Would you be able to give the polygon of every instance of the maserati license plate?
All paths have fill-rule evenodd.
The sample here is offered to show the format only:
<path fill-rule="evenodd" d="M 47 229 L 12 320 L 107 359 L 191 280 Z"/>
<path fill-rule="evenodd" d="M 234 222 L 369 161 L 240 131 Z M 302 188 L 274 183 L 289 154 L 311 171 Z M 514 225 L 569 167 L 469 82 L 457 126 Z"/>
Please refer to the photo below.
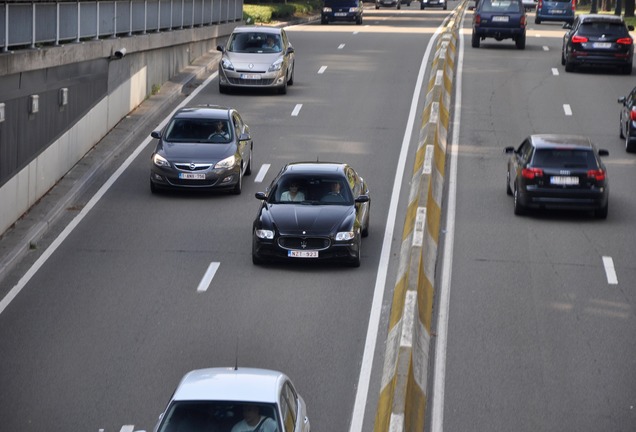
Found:
<path fill-rule="evenodd" d="M 299 258 L 318 258 L 318 251 L 298 250 L 289 250 L 288 253 L 288 257 Z"/>

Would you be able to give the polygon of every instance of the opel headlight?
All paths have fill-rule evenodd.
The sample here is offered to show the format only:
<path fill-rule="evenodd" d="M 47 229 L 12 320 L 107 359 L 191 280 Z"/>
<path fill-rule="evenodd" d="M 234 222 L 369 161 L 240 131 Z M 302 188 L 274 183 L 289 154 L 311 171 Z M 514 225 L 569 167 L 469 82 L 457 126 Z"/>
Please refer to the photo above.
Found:
<path fill-rule="evenodd" d="M 336 241 L 346 241 L 354 239 L 355 235 L 356 234 L 352 231 L 347 231 L 349 232 L 338 232 L 336 235 Z"/>
<path fill-rule="evenodd" d="M 215 169 L 229 169 L 234 167 L 236 163 L 236 159 L 235 155 L 233 155 L 229 157 L 222 160 L 215 164 Z"/>
<path fill-rule="evenodd" d="M 261 239 L 265 239 L 272 240 L 274 237 L 274 233 L 272 230 L 256 229 L 255 232 L 256 237 L 260 238 Z"/>
<path fill-rule="evenodd" d="M 281 69 L 283 62 L 283 58 L 278 58 L 269 68 L 269 72 L 278 71 Z"/>
<path fill-rule="evenodd" d="M 170 164 L 167 159 L 158 154 L 154 154 L 153 158 L 153 162 L 156 166 L 163 167 L 168 167 L 171 165 Z"/>

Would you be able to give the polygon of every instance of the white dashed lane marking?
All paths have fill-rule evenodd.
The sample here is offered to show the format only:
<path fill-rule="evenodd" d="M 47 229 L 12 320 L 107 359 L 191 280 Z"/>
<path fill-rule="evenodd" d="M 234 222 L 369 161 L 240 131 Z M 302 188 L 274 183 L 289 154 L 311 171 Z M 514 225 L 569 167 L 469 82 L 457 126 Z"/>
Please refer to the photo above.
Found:
<path fill-rule="evenodd" d="M 612 257 L 604 256 L 602 258 L 608 283 L 609 284 L 614 285 L 618 284 L 617 277 Z"/>
<path fill-rule="evenodd" d="M 572 114 L 572 110 L 569 104 L 564 104 L 563 107 L 564 112 L 566 116 L 571 116 Z"/>
<path fill-rule="evenodd" d="M 297 104 L 294 108 L 291 114 L 291 116 L 298 116 L 299 113 L 302 107 L 302 104 Z"/>
<path fill-rule="evenodd" d="M 323 74 L 327 68 L 327 66 L 321 66 L 319 70 L 318 69 L 318 74 Z"/>
<path fill-rule="evenodd" d="M 340 44 L 338 47 L 338 49 L 343 49 L 345 46 L 345 44 Z"/>
<path fill-rule="evenodd" d="M 271 165 L 269 164 L 263 164 L 257 175 L 254 180 L 256 184 L 262 182 L 269 169 Z"/>
<path fill-rule="evenodd" d="M 549 51 L 549 47 L 547 46 L 543 46 L 542 49 L 543 47 L 543 51 Z"/>
<path fill-rule="evenodd" d="M 552 73 L 554 76 L 558 76 L 559 74 L 559 72 L 557 68 L 552 68 L 551 71 L 552 69 Z"/>
<path fill-rule="evenodd" d="M 211 283 L 214 276 L 220 265 L 220 262 L 211 262 L 208 268 L 197 288 L 197 292 L 203 292 L 207 291 Z"/>

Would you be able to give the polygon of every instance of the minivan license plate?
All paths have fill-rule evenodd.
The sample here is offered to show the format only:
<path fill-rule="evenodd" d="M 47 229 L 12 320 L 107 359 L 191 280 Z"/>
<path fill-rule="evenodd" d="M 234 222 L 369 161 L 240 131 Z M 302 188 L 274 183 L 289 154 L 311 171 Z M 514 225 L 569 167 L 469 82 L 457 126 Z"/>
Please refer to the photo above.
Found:
<path fill-rule="evenodd" d="M 241 74 L 240 77 L 241 79 L 250 80 L 259 80 L 261 79 L 261 75 L 259 74 Z"/>
<path fill-rule="evenodd" d="M 288 257 L 303 258 L 318 258 L 318 251 L 295 250 L 294 250 L 289 250 L 288 253 Z"/>

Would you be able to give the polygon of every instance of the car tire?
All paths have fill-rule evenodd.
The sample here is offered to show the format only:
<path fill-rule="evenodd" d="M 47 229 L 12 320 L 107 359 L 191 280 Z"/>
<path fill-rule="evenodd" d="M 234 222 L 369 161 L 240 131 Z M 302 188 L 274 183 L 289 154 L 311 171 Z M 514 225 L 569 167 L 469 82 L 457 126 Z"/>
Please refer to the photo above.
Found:
<path fill-rule="evenodd" d="M 278 93 L 282 95 L 288 94 L 287 93 L 287 88 L 288 84 L 287 80 L 285 80 L 282 86 L 278 89 Z"/>
<path fill-rule="evenodd" d="M 506 186 L 506 191 L 507 195 L 512 196 L 513 194 L 513 192 L 511 188 L 510 187 L 510 172 L 508 169 L 507 173 Z"/>
<path fill-rule="evenodd" d="M 535 24 L 541 24 L 541 20 L 537 17 L 535 17 Z"/>
<path fill-rule="evenodd" d="M 321 19 L 321 25 L 326 25 L 328 24 L 328 20 L 324 19 Z"/>
<path fill-rule="evenodd" d="M 479 36 L 475 33 L 473 31 L 471 42 L 471 46 L 474 48 L 479 48 L 480 44 L 480 40 Z"/>
<path fill-rule="evenodd" d="M 521 215 L 525 214 L 525 207 L 520 203 L 518 195 L 519 195 L 517 185 L 515 184 L 514 192 L 513 194 L 513 198 L 514 214 L 517 215 Z"/>
<path fill-rule="evenodd" d="M 569 62 L 566 57 L 565 64 L 565 71 L 568 72 L 573 72 L 575 69 L 574 65 L 570 62 Z"/>
<path fill-rule="evenodd" d="M 156 194 L 158 193 L 158 189 L 152 181 L 150 181 L 150 190 L 152 194 Z"/>
<path fill-rule="evenodd" d="M 248 164 L 245 171 L 245 175 L 248 176 L 252 174 L 252 149 L 250 149 Z"/>
<path fill-rule="evenodd" d="M 265 261 L 253 252 L 252 255 L 252 263 L 255 265 L 262 265 L 266 262 Z"/>
<path fill-rule="evenodd" d="M 629 64 L 624 66 L 622 70 L 622 73 L 625 75 L 631 75 L 632 71 L 632 65 L 631 63 Z"/>
<path fill-rule="evenodd" d="M 526 41 L 526 37 L 525 33 L 515 41 L 517 49 L 523 50 L 524 48 L 525 50 Z"/>
<path fill-rule="evenodd" d="M 565 55 L 563 50 L 562 49 L 561 56 L 561 65 L 565 65 L 566 63 Z"/>
<path fill-rule="evenodd" d="M 290 76 L 288 80 L 287 81 L 287 85 L 290 86 L 294 84 L 294 78 L 295 64 L 293 64 L 292 67 Z"/>
<path fill-rule="evenodd" d="M 606 204 L 606 205 L 594 211 L 594 216 L 598 219 L 606 219 L 608 215 L 608 204 Z"/>
<path fill-rule="evenodd" d="M 627 134 L 623 134 L 625 135 L 625 148 L 626 152 L 631 153 L 632 153 L 636 152 L 636 144 L 630 141 L 629 134 L 629 130 Z"/>
<path fill-rule="evenodd" d="M 626 138 L 625 134 L 623 130 L 622 117 L 619 117 L 619 135 L 621 139 L 625 139 Z M 626 143 L 626 149 L 627 147 L 627 141 Z"/>
<path fill-rule="evenodd" d="M 361 236 L 364 237 L 368 237 L 369 233 L 369 229 L 370 213 L 370 204 L 367 209 L 367 214 L 366 221 L 364 227 L 361 231 Z"/>
<path fill-rule="evenodd" d="M 401 9 L 401 4 L 398 2 L 396 9 L 399 10 Z"/>
<path fill-rule="evenodd" d="M 443 10 L 447 10 L 447 5 L 445 4 L 443 8 Z"/>
<path fill-rule="evenodd" d="M 222 85 L 219 82 L 219 93 L 222 94 L 226 94 L 228 91 L 227 87 Z"/>
<path fill-rule="evenodd" d="M 376 10 L 380 9 L 380 6 L 376 4 L 375 7 Z"/>
<path fill-rule="evenodd" d="M 425 8 L 425 6 L 422 2 L 420 5 L 420 10 L 424 10 Z"/>
<path fill-rule="evenodd" d="M 240 195 L 242 191 L 242 181 L 243 177 L 240 172 L 239 174 L 239 178 L 237 183 L 233 189 L 232 188 L 232 193 L 235 195 Z"/>
<path fill-rule="evenodd" d="M 360 241 L 358 246 L 358 250 L 356 256 L 350 261 L 349 266 L 355 268 L 360 267 L 361 263 L 361 241 Z"/>
<path fill-rule="evenodd" d="M 360 17 L 356 20 L 356 25 L 362 25 L 363 23 L 363 19 L 364 18 Z"/>

